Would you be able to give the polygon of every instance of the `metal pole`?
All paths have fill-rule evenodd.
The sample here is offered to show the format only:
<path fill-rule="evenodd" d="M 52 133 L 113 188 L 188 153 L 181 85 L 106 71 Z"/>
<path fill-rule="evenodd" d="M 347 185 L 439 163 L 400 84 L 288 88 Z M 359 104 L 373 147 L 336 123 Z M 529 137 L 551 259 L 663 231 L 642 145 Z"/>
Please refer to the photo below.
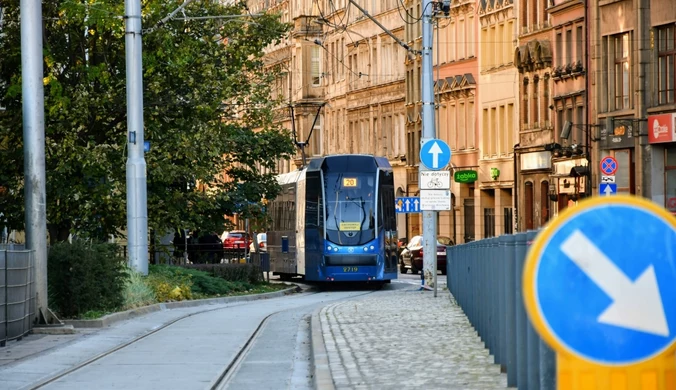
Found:
<path fill-rule="evenodd" d="M 433 6 L 431 0 L 422 0 L 423 13 L 422 22 L 422 56 L 421 79 L 422 111 L 422 136 L 421 145 L 430 140 L 436 138 L 436 131 L 434 121 L 433 65 L 432 62 L 432 10 Z M 432 282 L 436 288 L 436 237 L 437 211 L 423 211 L 423 238 L 424 242 L 423 249 L 423 272 L 425 281 Z M 424 164 L 419 164 L 419 172 L 428 171 Z"/>
<path fill-rule="evenodd" d="M 129 263 L 132 268 L 144 275 L 148 275 L 148 238 L 146 165 L 144 157 L 143 95 L 142 60 L 141 9 L 140 0 L 125 0 L 125 17 L 126 70 L 128 145 L 128 156 L 126 166 L 127 204 L 127 221 L 129 256 Z"/>
<path fill-rule="evenodd" d="M 21 0 L 20 5 L 21 27 L 22 92 L 23 106 L 24 175 L 26 250 L 35 250 L 35 257 L 37 317 L 48 318 L 47 273 L 46 185 L 45 162 L 44 101 L 43 76 L 42 17 L 41 0 Z"/>

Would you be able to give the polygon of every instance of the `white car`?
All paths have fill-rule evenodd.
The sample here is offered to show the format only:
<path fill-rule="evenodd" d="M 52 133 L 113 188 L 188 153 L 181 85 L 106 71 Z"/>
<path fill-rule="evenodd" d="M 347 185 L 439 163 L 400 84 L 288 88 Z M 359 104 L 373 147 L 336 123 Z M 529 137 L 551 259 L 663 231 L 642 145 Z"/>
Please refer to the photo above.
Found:
<path fill-rule="evenodd" d="M 258 233 L 256 237 L 256 241 L 258 242 L 258 247 L 260 250 L 260 252 L 267 252 L 267 237 L 266 233 Z M 254 242 L 252 241 L 249 246 L 249 251 L 252 252 L 257 252 L 256 248 L 254 248 Z"/>

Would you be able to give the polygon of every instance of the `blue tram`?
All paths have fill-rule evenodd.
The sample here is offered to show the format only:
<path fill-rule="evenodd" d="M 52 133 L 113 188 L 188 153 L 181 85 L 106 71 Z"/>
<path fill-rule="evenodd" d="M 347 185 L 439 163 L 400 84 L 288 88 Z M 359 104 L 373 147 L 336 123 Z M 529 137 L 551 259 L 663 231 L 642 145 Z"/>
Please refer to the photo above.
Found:
<path fill-rule="evenodd" d="M 397 239 L 393 171 L 387 159 L 368 155 L 348 154 L 314 158 L 302 169 L 277 176 L 282 189 L 279 196 L 267 205 L 272 220 L 267 235 L 267 246 L 270 259 L 270 271 L 284 279 L 302 275 L 306 281 L 329 282 L 372 281 L 385 283 L 397 278 Z"/>

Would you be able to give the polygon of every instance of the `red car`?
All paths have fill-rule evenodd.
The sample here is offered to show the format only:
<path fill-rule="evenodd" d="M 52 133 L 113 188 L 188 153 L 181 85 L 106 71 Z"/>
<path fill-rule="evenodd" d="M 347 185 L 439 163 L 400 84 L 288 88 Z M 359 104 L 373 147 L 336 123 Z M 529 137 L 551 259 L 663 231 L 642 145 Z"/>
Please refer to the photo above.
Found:
<path fill-rule="evenodd" d="M 248 248 L 251 240 L 247 232 L 241 231 L 231 231 L 224 234 L 223 241 L 223 247 L 226 249 L 233 249 Z"/>
<path fill-rule="evenodd" d="M 400 257 L 400 271 L 402 274 L 406 273 L 409 268 L 413 274 L 417 274 L 419 270 L 423 269 L 423 236 L 414 236 L 402 251 Z M 447 274 L 446 261 L 447 260 L 446 247 L 454 244 L 450 237 L 438 236 L 436 253 L 437 257 L 437 270 L 442 272 L 443 276 Z"/>

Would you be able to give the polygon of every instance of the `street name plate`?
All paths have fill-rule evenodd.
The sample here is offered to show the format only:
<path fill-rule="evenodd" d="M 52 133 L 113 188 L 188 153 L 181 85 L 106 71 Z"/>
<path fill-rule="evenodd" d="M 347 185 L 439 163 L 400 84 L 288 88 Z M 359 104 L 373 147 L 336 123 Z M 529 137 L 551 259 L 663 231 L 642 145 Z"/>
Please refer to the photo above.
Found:
<path fill-rule="evenodd" d="M 435 189 L 439 190 L 444 189 L 450 189 L 450 185 L 451 171 L 420 171 L 420 175 L 419 186 L 420 189 Z"/>
<path fill-rule="evenodd" d="M 447 190 L 436 190 L 420 189 L 420 209 L 424 211 L 443 211 L 451 209 L 451 191 L 446 189 Z"/>

